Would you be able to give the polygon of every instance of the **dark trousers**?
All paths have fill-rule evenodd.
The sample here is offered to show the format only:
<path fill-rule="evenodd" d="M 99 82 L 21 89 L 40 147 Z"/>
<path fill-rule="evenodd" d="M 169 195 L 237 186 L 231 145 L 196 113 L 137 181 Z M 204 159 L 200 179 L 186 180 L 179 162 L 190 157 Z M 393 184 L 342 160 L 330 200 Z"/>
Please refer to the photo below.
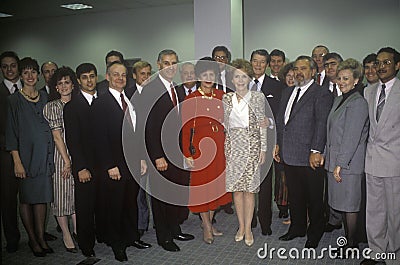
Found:
<path fill-rule="evenodd" d="M 161 201 L 154 197 L 151 198 L 152 204 L 153 218 L 156 229 L 156 233 L 157 239 L 158 244 L 161 244 L 167 241 L 171 241 L 175 235 L 181 234 L 181 229 L 178 222 L 178 217 L 181 207 L 177 206 Z"/>
<path fill-rule="evenodd" d="M 14 173 L 14 165 L 11 154 L 1 149 L 0 154 L 0 167 L 1 189 L 1 217 L 3 229 L 5 237 L 7 244 L 14 245 L 18 244 L 20 238 L 20 234 L 18 226 L 17 209 L 18 205 L 17 200 L 18 186 L 19 182 Z"/>
<path fill-rule="evenodd" d="M 103 195 L 106 197 L 104 208 L 107 214 L 105 223 L 106 227 L 105 238 L 107 243 L 111 244 L 111 246 L 127 246 L 132 245 L 133 242 L 139 240 L 140 237 L 138 231 L 138 214 L 137 199 L 139 188 L 139 186 L 132 176 L 124 176 L 119 180 L 113 180 L 108 177 L 104 179 L 105 183 L 105 189 L 106 193 Z"/>
<path fill-rule="evenodd" d="M 364 173 L 363 175 L 361 185 L 361 205 L 359 215 L 358 213 L 357 226 L 356 239 L 357 243 L 366 243 L 368 242 L 367 238 L 366 229 L 366 177 Z"/>
<path fill-rule="evenodd" d="M 324 170 L 323 168 L 319 168 L 315 171 L 308 166 L 291 166 L 284 163 L 284 168 L 287 178 L 288 193 L 290 205 L 289 206 L 291 217 L 291 224 L 289 229 L 289 233 L 299 235 L 307 234 L 308 240 L 319 242 L 323 234 L 325 221 L 324 214 L 324 177 L 316 171 L 320 170 Z M 307 227 L 307 212 L 310 220 L 308 228 Z"/>
<path fill-rule="evenodd" d="M 260 190 L 258 194 L 258 211 L 257 213 L 260 224 L 262 231 L 266 233 L 271 226 L 272 218 L 272 181 L 274 166 L 274 164 L 272 164 L 267 173 L 260 186 Z M 265 176 L 265 171 L 266 173 L 267 169 L 263 164 L 264 168 L 261 166 L 261 176 Z"/>
<path fill-rule="evenodd" d="M 91 170 L 92 177 L 93 177 L 91 181 L 85 183 L 81 183 L 76 175 L 74 179 L 75 197 L 75 206 L 77 227 L 78 241 L 79 248 L 84 252 L 88 253 L 92 251 L 94 247 L 95 243 L 95 213 L 96 191 L 96 180 L 92 171 Z"/>
<path fill-rule="evenodd" d="M 148 230 L 149 220 L 149 209 L 147 199 L 147 195 L 146 191 L 142 188 L 140 186 L 137 199 L 138 211 L 138 229 L 145 230 L 147 231 Z"/>

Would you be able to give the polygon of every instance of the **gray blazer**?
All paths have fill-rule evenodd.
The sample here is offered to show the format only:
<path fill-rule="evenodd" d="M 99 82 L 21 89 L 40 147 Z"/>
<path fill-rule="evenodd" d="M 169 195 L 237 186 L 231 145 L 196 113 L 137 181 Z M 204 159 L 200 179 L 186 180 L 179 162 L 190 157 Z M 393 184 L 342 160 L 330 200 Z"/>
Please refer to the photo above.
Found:
<path fill-rule="evenodd" d="M 357 92 L 356 92 L 347 98 L 339 108 L 337 107 L 343 98 L 343 96 L 337 97 L 334 102 L 327 121 L 327 136 L 325 164 L 325 169 L 331 172 L 339 165 L 341 168 L 341 173 L 346 174 L 362 174 L 364 171 L 364 167 L 366 143 L 368 132 L 368 105 L 365 99 Z"/>
<path fill-rule="evenodd" d="M 327 118 L 333 102 L 333 97 L 329 90 L 313 83 L 299 100 L 292 111 L 290 118 L 286 124 L 284 124 L 284 115 L 289 99 L 294 87 L 288 87 L 283 90 L 280 108 L 277 119 L 277 141 L 280 148 L 280 156 L 284 163 L 293 166 L 309 166 L 309 157 L 312 149 L 323 153 L 326 142 L 326 130 Z"/>
<path fill-rule="evenodd" d="M 400 80 L 395 76 L 395 81 L 389 94 L 387 95 L 384 108 L 381 114 L 379 122 L 376 121 L 376 97 L 380 90 L 379 81 L 376 85 L 368 86 L 364 91 L 364 96 L 368 103 L 369 109 L 370 126 L 365 163 L 365 172 L 374 176 L 383 177 L 400 177 L 400 102 Z"/>

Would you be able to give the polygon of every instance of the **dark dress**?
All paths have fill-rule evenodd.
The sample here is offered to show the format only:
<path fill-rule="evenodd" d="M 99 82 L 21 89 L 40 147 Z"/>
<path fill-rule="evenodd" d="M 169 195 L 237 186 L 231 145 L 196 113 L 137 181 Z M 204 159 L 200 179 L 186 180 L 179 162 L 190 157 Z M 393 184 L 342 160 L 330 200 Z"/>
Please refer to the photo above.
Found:
<path fill-rule="evenodd" d="M 8 105 L 6 137 L 6 150 L 11 151 L 18 151 L 27 176 L 25 179 L 21 179 L 20 183 L 19 198 L 21 203 L 33 204 L 42 203 L 50 203 L 53 199 L 53 186 L 51 177 L 54 171 L 54 164 L 53 160 L 54 148 L 53 138 L 48 124 L 43 115 L 43 109 L 47 101 L 47 96 L 45 92 L 40 91 L 40 98 L 38 102 L 31 102 L 25 99 L 21 93 L 15 93 L 8 97 Z"/>

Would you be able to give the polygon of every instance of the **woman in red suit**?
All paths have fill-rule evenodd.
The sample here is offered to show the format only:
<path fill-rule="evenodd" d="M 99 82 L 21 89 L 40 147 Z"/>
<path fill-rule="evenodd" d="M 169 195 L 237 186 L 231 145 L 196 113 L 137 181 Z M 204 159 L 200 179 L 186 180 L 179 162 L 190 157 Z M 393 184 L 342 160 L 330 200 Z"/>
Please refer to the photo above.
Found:
<path fill-rule="evenodd" d="M 224 141 L 225 137 L 223 124 L 223 110 L 222 97 L 224 92 L 215 88 L 215 82 L 218 71 L 218 66 L 210 57 L 206 57 L 199 60 L 195 66 L 195 73 L 200 82 L 200 86 L 198 90 L 188 95 L 183 102 L 182 111 L 183 126 L 182 133 L 182 146 L 186 164 L 191 169 L 189 209 L 194 213 L 200 213 L 202 221 L 203 235 L 203 239 L 205 243 L 209 244 L 213 243 L 214 237 L 223 235 L 211 224 L 215 209 L 232 201 L 232 195 L 225 190 L 225 168 Z"/>

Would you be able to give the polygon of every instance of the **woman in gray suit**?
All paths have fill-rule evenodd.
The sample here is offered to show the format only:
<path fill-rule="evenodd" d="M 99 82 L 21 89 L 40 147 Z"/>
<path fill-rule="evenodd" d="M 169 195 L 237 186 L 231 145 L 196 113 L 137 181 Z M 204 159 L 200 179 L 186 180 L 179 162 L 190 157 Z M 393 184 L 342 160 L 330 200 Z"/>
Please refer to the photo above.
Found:
<path fill-rule="evenodd" d="M 235 87 L 235 92 L 226 93 L 222 99 L 224 106 L 224 123 L 226 130 L 225 147 L 226 165 L 226 191 L 234 193 L 234 202 L 239 223 L 239 228 L 235 237 L 235 242 L 242 241 L 244 237 L 246 246 L 251 246 L 254 242 L 251 226 L 255 202 L 255 193 L 259 192 L 260 182 L 260 165 L 265 162 L 266 150 L 266 126 L 259 125 L 265 118 L 265 100 L 264 96 L 261 92 L 253 91 L 249 91 L 248 87 L 253 71 L 250 62 L 240 59 L 232 61 L 232 66 L 235 68 L 232 73 L 232 82 Z"/>
<path fill-rule="evenodd" d="M 362 71 L 361 64 L 355 60 L 350 58 L 340 63 L 338 70 L 338 74 L 337 83 L 343 95 L 335 99 L 327 123 L 327 132 L 326 155 L 325 168 L 328 172 L 328 194 L 330 207 L 341 212 L 344 220 L 347 242 L 347 246 L 353 247 L 355 243 L 355 236 L 357 217 L 360 210 L 361 198 L 361 182 L 364 171 L 364 167 L 366 144 L 369 123 L 368 120 L 368 108 L 366 100 L 357 91 L 355 87 L 360 80 Z"/>

